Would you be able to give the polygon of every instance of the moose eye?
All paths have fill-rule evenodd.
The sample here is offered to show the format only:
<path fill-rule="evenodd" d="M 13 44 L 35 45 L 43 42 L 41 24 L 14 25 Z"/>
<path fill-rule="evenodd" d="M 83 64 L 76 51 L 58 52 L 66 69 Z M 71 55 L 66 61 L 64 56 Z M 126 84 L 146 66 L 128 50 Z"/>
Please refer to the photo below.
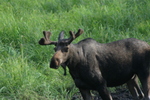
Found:
<path fill-rule="evenodd" d="M 62 51 L 64 52 L 68 52 L 68 47 L 67 46 L 63 48 Z"/>

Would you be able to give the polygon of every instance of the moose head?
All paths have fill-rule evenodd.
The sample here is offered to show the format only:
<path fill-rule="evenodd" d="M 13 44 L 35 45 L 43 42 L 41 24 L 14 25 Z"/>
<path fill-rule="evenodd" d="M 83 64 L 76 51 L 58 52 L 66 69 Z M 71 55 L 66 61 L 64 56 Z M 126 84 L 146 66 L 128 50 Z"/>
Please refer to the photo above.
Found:
<path fill-rule="evenodd" d="M 64 39 L 64 31 L 63 31 L 59 34 L 58 41 L 52 41 L 50 40 L 51 32 L 47 31 L 43 31 L 44 37 L 40 39 L 39 44 L 42 45 L 55 45 L 55 49 L 54 47 L 55 53 L 51 60 L 50 64 L 50 68 L 58 69 L 57 68 L 61 65 L 65 65 L 63 64 L 67 61 L 70 50 L 69 52 L 70 48 L 70 46 L 71 42 L 83 33 L 83 30 L 81 29 L 80 28 L 76 34 L 74 32 L 70 31 L 69 30 L 70 36 L 70 38 L 66 39 Z"/>

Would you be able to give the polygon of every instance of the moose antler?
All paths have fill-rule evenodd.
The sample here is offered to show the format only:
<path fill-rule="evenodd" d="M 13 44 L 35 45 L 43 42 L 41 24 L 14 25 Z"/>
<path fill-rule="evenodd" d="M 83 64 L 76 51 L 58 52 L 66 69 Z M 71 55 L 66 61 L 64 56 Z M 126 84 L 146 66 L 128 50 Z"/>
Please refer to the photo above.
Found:
<path fill-rule="evenodd" d="M 64 35 L 63 37 L 64 32 L 62 31 L 59 36 L 58 41 L 58 42 L 54 41 L 50 41 L 51 32 L 47 31 L 43 31 L 43 33 L 44 37 L 40 39 L 39 44 L 42 45 L 53 45 L 51 44 L 56 45 L 58 45 L 56 44 L 60 41 L 64 42 L 65 43 L 69 44 L 75 39 L 83 33 L 83 30 L 81 29 L 80 28 L 76 34 L 75 34 L 71 31 L 69 31 L 70 35 L 70 38 L 68 39 L 63 39 Z"/>
<path fill-rule="evenodd" d="M 81 29 L 80 28 L 76 34 L 75 33 L 75 38 L 76 38 L 81 35 L 84 31 Z"/>
<path fill-rule="evenodd" d="M 47 31 L 43 31 L 43 33 L 44 37 L 40 39 L 39 44 L 42 45 L 53 45 L 51 44 L 55 45 L 58 43 L 55 41 L 50 41 L 51 32 Z"/>
<path fill-rule="evenodd" d="M 70 44 L 75 38 L 75 34 L 71 31 L 69 31 L 70 35 L 70 37 L 71 38 L 67 39 L 68 44 Z"/>
<path fill-rule="evenodd" d="M 81 29 L 80 28 L 76 34 L 75 34 L 71 31 L 69 31 L 71 37 L 68 39 L 68 44 L 69 44 L 75 39 L 83 33 L 83 30 Z"/>

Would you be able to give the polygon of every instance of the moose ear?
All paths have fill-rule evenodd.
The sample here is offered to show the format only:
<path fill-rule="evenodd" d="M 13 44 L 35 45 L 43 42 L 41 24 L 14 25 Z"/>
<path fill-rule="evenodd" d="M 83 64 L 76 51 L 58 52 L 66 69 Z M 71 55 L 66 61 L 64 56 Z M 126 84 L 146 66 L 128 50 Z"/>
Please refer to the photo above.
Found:
<path fill-rule="evenodd" d="M 64 39 L 64 31 L 63 31 L 61 32 L 60 33 L 58 39 L 58 41 L 62 39 Z"/>

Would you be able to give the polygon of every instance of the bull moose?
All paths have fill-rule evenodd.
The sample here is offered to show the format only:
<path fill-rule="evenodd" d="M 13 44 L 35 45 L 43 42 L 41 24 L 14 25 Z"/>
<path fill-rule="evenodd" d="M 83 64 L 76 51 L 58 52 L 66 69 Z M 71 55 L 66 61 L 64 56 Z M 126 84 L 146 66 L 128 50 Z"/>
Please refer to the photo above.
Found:
<path fill-rule="evenodd" d="M 109 43 L 100 43 L 91 38 L 84 39 L 79 42 L 75 44 L 70 43 L 84 32 L 80 28 L 76 34 L 74 32 L 70 31 L 70 38 L 66 39 L 64 39 L 64 33 L 63 31 L 59 34 L 58 41 L 52 41 L 49 39 L 51 34 L 49 31 L 43 31 L 44 36 L 45 37 L 40 39 L 39 44 L 42 45 L 55 45 L 55 53 L 51 59 L 50 65 L 50 69 L 51 68 L 57 69 L 60 65 L 64 65 L 68 67 L 70 73 L 75 83 L 76 87 L 78 87 L 81 93 L 84 100 L 91 100 L 92 98 L 90 92 L 90 90 L 94 90 L 98 91 L 99 94 L 103 100 L 113 100 L 111 95 L 107 88 L 108 87 L 112 87 L 120 85 L 127 83 L 128 88 L 132 95 L 135 100 L 143 99 L 144 100 L 150 100 L 150 45 L 143 41 L 137 39 L 131 38 L 116 41 Z M 138 77 L 140 81 L 142 86 L 142 91 L 140 88 L 138 82 Z"/>

